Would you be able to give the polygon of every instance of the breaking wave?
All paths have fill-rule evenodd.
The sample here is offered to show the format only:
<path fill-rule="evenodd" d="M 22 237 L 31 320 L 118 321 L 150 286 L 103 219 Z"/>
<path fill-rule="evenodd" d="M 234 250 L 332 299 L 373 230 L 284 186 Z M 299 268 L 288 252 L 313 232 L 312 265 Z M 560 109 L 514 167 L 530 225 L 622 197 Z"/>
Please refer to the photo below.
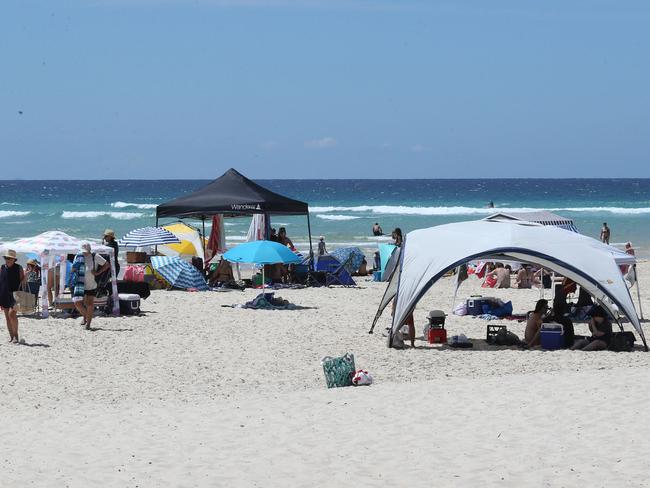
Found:
<path fill-rule="evenodd" d="M 29 211 L 0 211 L 0 218 L 15 217 L 23 216 L 28 215 L 32 212 Z"/>
<path fill-rule="evenodd" d="M 147 214 L 141 213 L 121 212 L 99 211 L 63 211 L 61 217 L 61 218 L 66 219 L 89 218 L 97 218 L 101 217 L 122 220 L 130 220 L 144 217 Z"/>
<path fill-rule="evenodd" d="M 327 220 L 338 221 L 342 221 L 355 220 L 360 218 L 362 218 L 357 216 L 343 215 L 327 215 L 317 214 L 316 217 Z"/>
<path fill-rule="evenodd" d="M 387 205 L 371 206 L 364 205 L 347 207 L 341 206 L 315 207 L 309 209 L 315 213 L 324 214 L 332 212 L 352 212 L 391 215 L 411 215 L 434 216 L 463 215 L 488 215 L 498 212 L 532 212 L 544 210 L 559 212 L 604 213 L 635 215 L 650 214 L 650 207 L 627 208 L 623 207 L 574 207 L 538 208 L 517 207 L 509 208 L 491 208 L 456 206 L 421 207 L 409 206 L 395 206 Z M 327 215 L 316 215 L 321 218 L 327 218 Z M 330 220 L 345 220 L 340 218 L 330 218 Z M 328 217 L 352 217 L 332 215 Z"/>
<path fill-rule="evenodd" d="M 141 209 L 153 209 L 157 207 L 157 204 L 141 204 L 118 201 L 110 204 L 112 208 L 126 208 L 131 207 Z"/>

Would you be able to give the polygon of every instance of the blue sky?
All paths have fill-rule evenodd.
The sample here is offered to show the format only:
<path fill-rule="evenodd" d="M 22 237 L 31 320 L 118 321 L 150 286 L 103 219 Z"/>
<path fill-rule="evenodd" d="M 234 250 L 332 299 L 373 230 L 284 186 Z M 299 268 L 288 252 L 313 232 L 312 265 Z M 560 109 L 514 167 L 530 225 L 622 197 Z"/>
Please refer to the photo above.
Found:
<path fill-rule="evenodd" d="M 232 165 L 254 178 L 459 177 L 650 177 L 650 3 L 630 1 L 460 2 L 373 1 L 79 0 L 57 1 L 3 0 L 0 15 L 0 159 L 6 178 L 213 178 Z"/>

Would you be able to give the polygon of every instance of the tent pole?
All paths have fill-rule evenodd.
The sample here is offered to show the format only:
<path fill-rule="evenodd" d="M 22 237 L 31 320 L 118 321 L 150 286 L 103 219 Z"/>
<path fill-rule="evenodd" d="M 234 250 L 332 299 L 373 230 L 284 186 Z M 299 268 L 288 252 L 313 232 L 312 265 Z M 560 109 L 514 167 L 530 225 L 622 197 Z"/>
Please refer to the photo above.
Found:
<path fill-rule="evenodd" d="M 637 272 L 637 266 L 635 263 L 633 266 L 635 283 L 637 290 L 637 296 L 639 308 L 639 313 L 641 321 L 642 320 L 644 320 L 642 307 L 642 303 L 640 291 L 640 285 Z"/>
<path fill-rule="evenodd" d="M 159 224 L 159 220 L 157 214 L 156 216 L 156 228 L 158 228 Z M 157 256 L 158 253 L 157 252 L 157 243 L 154 248 L 154 252 Z"/>
<path fill-rule="evenodd" d="M 314 271 L 314 257 L 312 239 L 311 231 L 310 218 L 309 212 L 308 211 L 307 216 L 308 233 L 309 239 L 309 249 L 310 247 L 309 256 L 309 269 L 310 271 Z"/>
<path fill-rule="evenodd" d="M 205 265 L 205 259 L 206 253 L 205 255 L 206 250 L 205 243 L 205 217 L 206 216 L 202 215 L 202 231 L 201 240 L 203 251 L 203 260 Z"/>

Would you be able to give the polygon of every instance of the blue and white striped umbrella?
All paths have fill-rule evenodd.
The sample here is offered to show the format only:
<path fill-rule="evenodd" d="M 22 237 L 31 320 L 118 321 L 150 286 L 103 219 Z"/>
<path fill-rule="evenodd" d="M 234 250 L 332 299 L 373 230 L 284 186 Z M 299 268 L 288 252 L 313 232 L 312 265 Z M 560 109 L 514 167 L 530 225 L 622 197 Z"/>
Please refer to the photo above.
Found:
<path fill-rule="evenodd" d="M 125 247 L 143 247 L 179 243 L 181 242 L 177 236 L 168 230 L 160 227 L 145 227 L 130 231 L 118 241 L 118 245 Z"/>
<path fill-rule="evenodd" d="M 209 289 L 205 280 L 199 271 L 192 265 L 175 256 L 151 256 L 151 262 L 152 266 L 172 287 L 182 289 L 195 288 L 204 292 Z"/>

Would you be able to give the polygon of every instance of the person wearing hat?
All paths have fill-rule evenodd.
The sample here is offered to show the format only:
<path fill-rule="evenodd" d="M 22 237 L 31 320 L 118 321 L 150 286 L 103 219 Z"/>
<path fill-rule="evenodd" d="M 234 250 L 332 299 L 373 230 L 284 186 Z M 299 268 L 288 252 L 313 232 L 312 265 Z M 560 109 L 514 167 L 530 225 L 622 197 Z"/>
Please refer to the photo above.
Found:
<path fill-rule="evenodd" d="M 25 280 L 28 291 L 34 295 L 38 296 L 40 288 L 41 282 L 41 277 L 40 268 L 37 261 L 33 259 L 29 259 L 26 263 L 25 276 Z"/>
<path fill-rule="evenodd" d="M 318 249 L 318 254 L 319 256 L 323 256 L 327 254 L 327 252 L 325 240 L 324 236 L 320 236 L 319 238 Z"/>
<path fill-rule="evenodd" d="M 5 263 L 0 267 L 0 307 L 4 313 L 10 338 L 9 342 L 19 344 L 18 329 L 18 320 L 17 313 L 14 307 L 16 303 L 14 297 L 13 293 L 19 290 L 21 284 L 25 277 L 22 267 L 17 264 L 17 255 L 15 250 L 7 250 L 3 255 Z"/>
<path fill-rule="evenodd" d="M 571 350 L 595 351 L 608 349 L 612 334 L 612 324 L 608 313 L 601 305 L 595 305 L 590 312 L 591 318 L 589 325 L 592 336 L 588 338 L 576 341 Z"/>
<path fill-rule="evenodd" d="M 103 237 L 103 243 L 107 246 L 112 247 L 114 252 L 115 268 L 115 275 L 118 276 L 120 269 L 118 258 L 119 248 L 118 244 L 115 238 L 115 232 L 111 229 L 105 229 Z"/>
<path fill-rule="evenodd" d="M 83 318 L 82 323 L 89 331 L 91 325 L 94 309 L 94 301 L 97 291 L 97 283 L 95 278 L 105 272 L 110 266 L 108 262 L 101 256 L 91 252 L 91 245 L 88 243 L 83 243 L 72 265 L 72 271 L 74 275 L 73 301 L 76 308 Z"/>

